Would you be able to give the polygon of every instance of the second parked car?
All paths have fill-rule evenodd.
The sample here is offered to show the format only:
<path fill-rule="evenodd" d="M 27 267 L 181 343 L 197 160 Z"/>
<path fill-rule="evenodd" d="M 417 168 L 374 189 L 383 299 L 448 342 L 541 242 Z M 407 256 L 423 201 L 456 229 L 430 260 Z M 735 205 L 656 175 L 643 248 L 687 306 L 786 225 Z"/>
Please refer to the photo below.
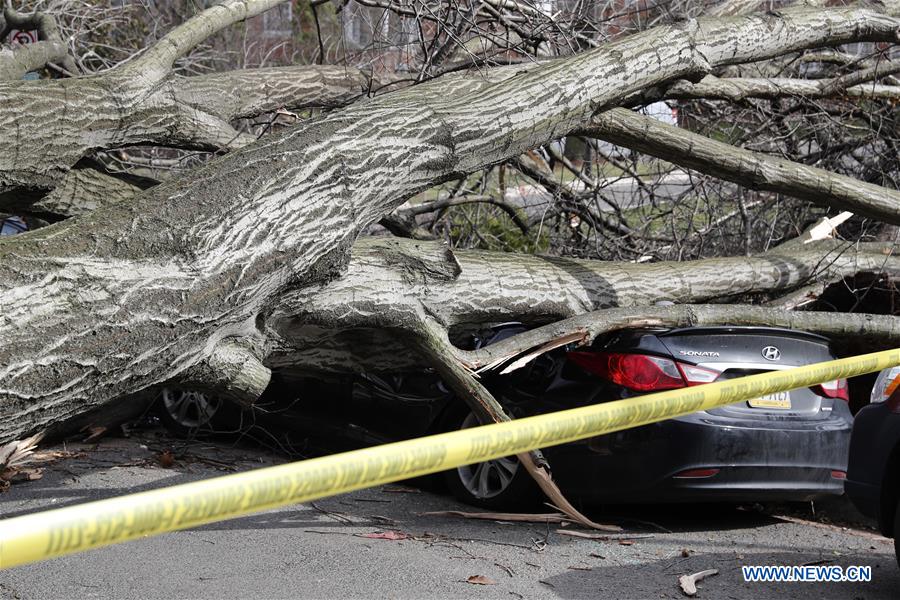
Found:
<path fill-rule="evenodd" d="M 877 519 L 882 535 L 894 538 L 896 555 L 900 566 L 900 366 L 881 371 L 872 389 L 871 404 L 858 411 L 851 438 L 848 477 L 845 486 L 848 497 L 864 514 Z"/>

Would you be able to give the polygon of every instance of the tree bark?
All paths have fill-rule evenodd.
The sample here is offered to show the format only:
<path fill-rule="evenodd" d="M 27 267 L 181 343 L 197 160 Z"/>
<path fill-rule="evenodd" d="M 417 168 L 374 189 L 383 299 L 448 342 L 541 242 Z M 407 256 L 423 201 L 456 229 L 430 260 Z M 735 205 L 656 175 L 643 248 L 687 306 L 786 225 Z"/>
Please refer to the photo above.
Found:
<path fill-rule="evenodd" d="M 291 291 L 281 297 L 268 322 L 269 332 L 278 342 L 266 364 L 274 368 L 304 368 L 313 371 L 380 371 L 421 368 L 423 361 L 408 349 L 404 333 L 425 328 L 442 336 L 455 329 L 511 321 L 537 326 L 603 309 L 647 307 L 661 301 L 683 304 L 732 301 L 757 295 L 780 295 L 816 281 L 829 281 L 861 273 L 883 273 L 894 278 L 900 274 L 900 257 L 883 253 L 887 245 L 862 246 L 858 252 L 845 244 L 815 243 L 800 249 L 788 247 L 757 256 L 694 261 L 633 264 L 520 255 L 479 251 L 450 251 L 440 243 L 386 238 L 365 238 L 356 243 L 346 274 L 326 285 Z"/>
<path fill-rule="evenodd" d="M 900 192 L 802 164 L 743 149 L 684 130 L 622 108 L 618 108 L 595 115 L 590 126 L 582 129 L 580 133 L 634 149 L 685 167 L 693 169 L 757 190 L 783 193 L 821 205 L 854 212 L 893 224 L 900 224 Z"/>
<path fill-rule="evenodd" d="M 0 18 L 0 42 L 4 39 L 12 29 L 33 30 L 38 33 L 38 42 L 16 47 L 12 50 L 0 51 L 0 81 L 20 79 L 28 72 L 40 69 L 49 63 L 55 63 L 71 75 L 78 74 L 79 70 L 73 59 L 68 54 L 68 49 L 59 32 L 57 24 L 51 15 L 41 12 L 26 14 L 20 13 L 7 6 Z"/>
<path fill-rule="evenodd" d="M 234 23 L 265 11 L 285 0 L 229 0 L 210 7 L 172 31 L 144 54 L 101 75 L 57 80 L 27 81 L 0 81 L 0 148 L 18 148 L 18 152 L 0 152 L 0 196 L 15 190 L 51 190 L 72 165 L 92 150 L 147 143 L 213 150 L 239 148 L 254 139 L 237 133 L 227 121 L 280 107 L 331 106 L 362 94 L 369 86 L 368 78 L 358 70 L 332 66 L 318 66 L 252 70 L 187 78 L 172 76 L 172 64 L 209 36 Z"/>
<path fill-rule="evenodd" d="M 640 104 L 662 99 L 682 100 L 703 99 L 716 99 L 736 102 L 750 98 L 769 99 L 794 96 L 810 99 L 837 97 L 882 99 L 892 100 L 900 99 L 900 86 L 880 84 L 853 85 L 832 90 L 822 86 L 821 81 L 791 78 L 720 78 L 709 74 L 698 82 L 680 81 L 666 87 L 640 93 Z"/>
<path fill-rule="evenodd" d="M 109 204 L 133 199 L 143 191 L 141 187 L 91 168 L 75 168 L 68 171 L 57 185 L 47 194 L 22 192 L 0 195 L 0 210 L 12 214 L 25 215 L 55 221 L 88 213 Z"/>
<path fill-rule="evenodd" d="M 314 119 L 211 162 L 179 180 L 162 183 L 129 203 L 117 203 L 17 238 L 0 240 L 0 363 L 0 441 L 60 420 L 117 397 L 176 377 L 213 358 L 221 345 L 237 343 L 262 362 L 267 354 L 265 336 L 269 312 L 283 290 L 309 288 L 337 277 L 347 265 L 349 251 L 360 230 L 424 189 L 519 154 L 586 125 L 594 112 L 610 108 L 640 89 L 677 79 L 702 76 L 715 66 L 760 60 L 809 47 L 855 41 L 896 41 L 900 21 L 862 7 L 821 10 L 800 9 L 739 19 L 703 20 L 651 30 L 551 64 L 498 69 L 490 80 L 444 80 L 385 95 Z M 229 2 L 207 10 L 218 16 L 213 26 L 191 20 L 118 75 L 43 82 L 29 91 L 17 82 L 0 84 L 0 99 L 13 109 L 0 113 L 0 147 L 16 147 L 19 139 L 31 139 L 47 153 L 0 154 L 0 186 L 32 185 L 39 179 L 54 185 L 72 165 L 70 147 L 115 146 L 166 123 L 181 141 L 201 141 L 216 122 L 191 113 L 194 132 L 185 131 L 166 113 L 157 115 L 146 90 L 163 86 L 172 62 L 212 28 L 275 2 Z M 134 120 L 136 126 L 120 130 L 122 114 Z M 29 110 L 37 116 L 14 123 L 16 115 Z M 473 312 L 492 311 L 473 302 Z"/>

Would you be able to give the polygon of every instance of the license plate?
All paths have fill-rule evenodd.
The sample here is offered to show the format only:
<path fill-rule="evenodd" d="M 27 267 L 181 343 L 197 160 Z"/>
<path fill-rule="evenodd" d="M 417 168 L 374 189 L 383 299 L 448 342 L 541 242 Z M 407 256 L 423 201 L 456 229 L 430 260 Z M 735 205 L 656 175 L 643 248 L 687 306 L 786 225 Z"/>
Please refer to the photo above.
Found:
<path fill-rule="evenodd" d="M 779 392 L 760 397 L 755 399 L 748 400 L 749 407 L 760 408 L 790 409 L 791 407 L 790 392 Z"/>

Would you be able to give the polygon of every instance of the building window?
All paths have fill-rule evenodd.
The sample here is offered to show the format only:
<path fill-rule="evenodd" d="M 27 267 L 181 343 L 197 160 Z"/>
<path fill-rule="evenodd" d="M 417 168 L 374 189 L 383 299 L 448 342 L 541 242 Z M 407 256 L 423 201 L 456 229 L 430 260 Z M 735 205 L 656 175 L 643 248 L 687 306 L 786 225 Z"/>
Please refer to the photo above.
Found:
<path fill-rule="evenodd" d="M 285 2 L 263 13 L 263 35 L 267 37 L 279 37 L 290 36 L 293 30 L 292 25 L 292 2 Z"/>

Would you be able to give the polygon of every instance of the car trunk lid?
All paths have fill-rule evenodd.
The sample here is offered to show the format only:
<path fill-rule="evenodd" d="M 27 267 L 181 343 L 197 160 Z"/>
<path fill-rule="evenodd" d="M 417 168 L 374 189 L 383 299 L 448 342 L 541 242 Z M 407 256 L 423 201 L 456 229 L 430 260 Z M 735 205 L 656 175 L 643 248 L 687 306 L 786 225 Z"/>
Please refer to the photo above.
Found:
<path fill-rule="evenodd" d="M 677 361 L 721 372 L 717 381 L 796 367 L 833 359 L 827 339 L 820 336 L 790 330 L 767 328 L 710 327 L 675 330 L 657 336 Z M 820 397 L 809 388 L 800 388 L 789 392 L 740 402 L 708 411 L 713 414 L 750 418 L 790 420 L 828 418 L 834 400 Z"/>

